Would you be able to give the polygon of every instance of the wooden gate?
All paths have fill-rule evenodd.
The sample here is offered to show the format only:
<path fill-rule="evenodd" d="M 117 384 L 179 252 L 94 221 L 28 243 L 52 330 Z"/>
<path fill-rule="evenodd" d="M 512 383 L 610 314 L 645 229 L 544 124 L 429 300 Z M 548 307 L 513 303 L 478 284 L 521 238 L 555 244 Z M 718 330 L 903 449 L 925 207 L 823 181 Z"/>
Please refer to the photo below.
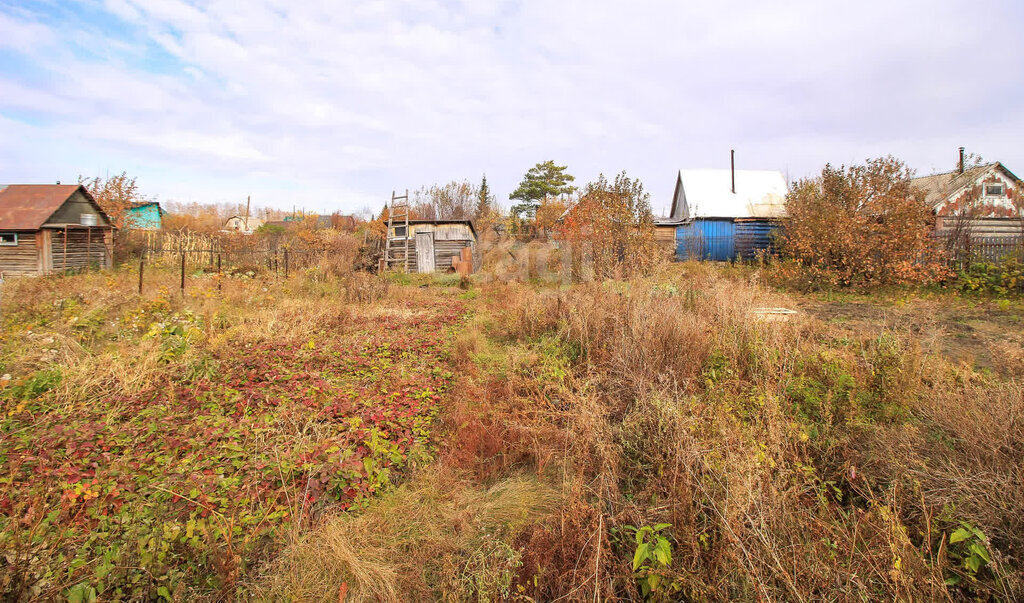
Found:
<path fill-rule="evenodd" d="M 434 240 L 432 232 L 417 232 L 415 235 L 415 243 L 418 273 L 433 273 L 435 269 Z"/>

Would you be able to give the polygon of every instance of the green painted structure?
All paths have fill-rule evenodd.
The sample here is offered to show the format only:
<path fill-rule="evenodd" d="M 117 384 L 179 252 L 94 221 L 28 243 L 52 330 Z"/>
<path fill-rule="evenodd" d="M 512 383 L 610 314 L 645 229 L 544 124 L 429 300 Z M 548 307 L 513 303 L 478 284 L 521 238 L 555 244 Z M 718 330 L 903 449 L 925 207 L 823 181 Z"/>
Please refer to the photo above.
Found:
<path fill-rule="evenodd" d="M 146 230 L 158 230 L 162 229 L 162 217 L 165 213 L 157 202 L 137 203 L 126 210 L 125 223 L 125 227 L 129 229 Z"/>

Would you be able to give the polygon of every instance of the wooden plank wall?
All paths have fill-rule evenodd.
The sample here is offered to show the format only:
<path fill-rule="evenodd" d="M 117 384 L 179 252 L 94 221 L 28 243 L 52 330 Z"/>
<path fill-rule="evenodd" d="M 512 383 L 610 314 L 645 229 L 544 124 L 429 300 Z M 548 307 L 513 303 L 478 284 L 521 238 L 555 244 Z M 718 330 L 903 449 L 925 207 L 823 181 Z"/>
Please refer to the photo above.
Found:
<path fill-rule="evenodd" d="M 676 233 L 677 225 L 667 226 L 662 226 L 656 225 L 654 228 L 654 239 L 655 243 L 662 254 L 670 257 L 674 257 L 676 250 Z"/>
<path fill-rule="evenodd" d="M 452 270 L 452 258 L 456 256 L 460 255 L 462 248 L 470 246 L 471 241 L 467 240 L 434 240 L 435 261 L 436 271 L 441 272 L 446 272 Z"/>
<path fill-rule="evenodd" d="M 398 260 L 391 265 L 400 271 L 404 265 L 402 261 L 405 255 L 404 240 L 392 240 L 393 247 L 391 251 L 391 257 Z M 409 272 L 413 273 L 417 272 L 415 236 L 409 240 L 409 252 L 410 256 L 409 263 Z"/>
<path fill-rule="evenodd" d="M 474 242 L 472 232 L 467 225 L 461 224 L 418 224 L 410 226 L 412 231 L 409 248 L 410 256 L 409 273 L 419 272 L 416 257 L 415 233 L 432 232 L 434 237 L 435 272 L 450 272 L 452 268 L 452 258 L 459 255 L 464 247 L 472 247 Z M 401 261 L 404 257 L 404 241 L 400 239 L 392 239 L 392 246 L 391 257 L 398 259 L 392 266 L 399 268 L 403 265 Z"/>
<path fill-rule="evenodd" d="M 53 230 L 51 234 L 52 270 L 56 271 L 87 268 L 91 266 L 96 266 L 100 268 L 107 268 L 108 251 L 105 245 L 105 231 L 98 229 L 88 230 L 88 229 Z"/>
<path fill-rule="evenodd" d="M 969 220 L 967 227 L 972 237 L 997 237 L 1020 236 L 1024 235 L 1024 222 L 1018 218 L 978 218 Z M 957 225 L 955 218 L 941 217 L 936 232 L 941 236 L 945 236 L 954 231 Z"/>
<path fill-rule="evenodd" d="M 0 246 L 0 271 L 8 275 L 31 275 L 38 274 L 39 266 L 39 256 L 36 241 L 37 237 L 36 233 L 18 233 L 18 246 Z"/>
<path fill-rule="evenodd" d="M 471 247 L 472 240 L 440 240 L 434 239 L 435 272 L 448 272 L 452 270 L 452 258 L 459 255 L 463 247 Z M 392 265 L 400 270 L 404 256 L 404 245 L 402 241 L 393 241 L 394 246 L 390 255 L 398 261 Z M 409 249 L 410 253 L 409 272 L 414 273 L 418 271 L 415 237 L 410 242 Z"/>

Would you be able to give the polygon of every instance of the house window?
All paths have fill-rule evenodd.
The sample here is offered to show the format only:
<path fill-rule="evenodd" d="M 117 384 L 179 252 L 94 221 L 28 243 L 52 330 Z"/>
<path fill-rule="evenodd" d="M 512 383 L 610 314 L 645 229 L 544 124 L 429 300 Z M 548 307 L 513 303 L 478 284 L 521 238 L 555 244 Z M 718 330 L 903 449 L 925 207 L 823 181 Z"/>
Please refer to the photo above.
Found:
<path fill-rule="evenodd" d="M 984 188 L 984 195 L 991 197 L 1000 197 L 1005 196 L 1005 189 L 1003 184 L 986 184 Z"/>
<path fill-rule="evenodd" d="M 394 226 L 394 237 L 406 237 L 406 226 Z"/>
<path fill-rule="evenodd" d="M 17 233 L 0 233 L 0 246 L 18 246 L 18 237 Z"/>

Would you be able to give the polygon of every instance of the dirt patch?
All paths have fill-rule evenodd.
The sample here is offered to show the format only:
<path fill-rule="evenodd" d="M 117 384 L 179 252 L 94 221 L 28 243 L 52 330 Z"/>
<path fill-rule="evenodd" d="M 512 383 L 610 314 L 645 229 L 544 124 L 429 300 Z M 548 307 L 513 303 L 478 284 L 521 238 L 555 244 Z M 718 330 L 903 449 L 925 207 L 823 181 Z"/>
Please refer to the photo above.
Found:
<path fill-rule="evenodd" d="M 828 323 L 839 330 L 862 335 L 875 335 L 885 331 L 905 332 L 913 335 L 929 353 L 939 354 L 957 364 L 964 363 L 978 370 L 989 371 L 1003 377 L 1024 377 L 1024 316 L 1019 306 L 1008 309 L 1001 308 L 994 302 L 974 303 L 956 298 L 934 299 L 916 298 L 898 301 L 865 299 L 834 301 L 807 299 L 800 301 L 800 309 Z"/>

